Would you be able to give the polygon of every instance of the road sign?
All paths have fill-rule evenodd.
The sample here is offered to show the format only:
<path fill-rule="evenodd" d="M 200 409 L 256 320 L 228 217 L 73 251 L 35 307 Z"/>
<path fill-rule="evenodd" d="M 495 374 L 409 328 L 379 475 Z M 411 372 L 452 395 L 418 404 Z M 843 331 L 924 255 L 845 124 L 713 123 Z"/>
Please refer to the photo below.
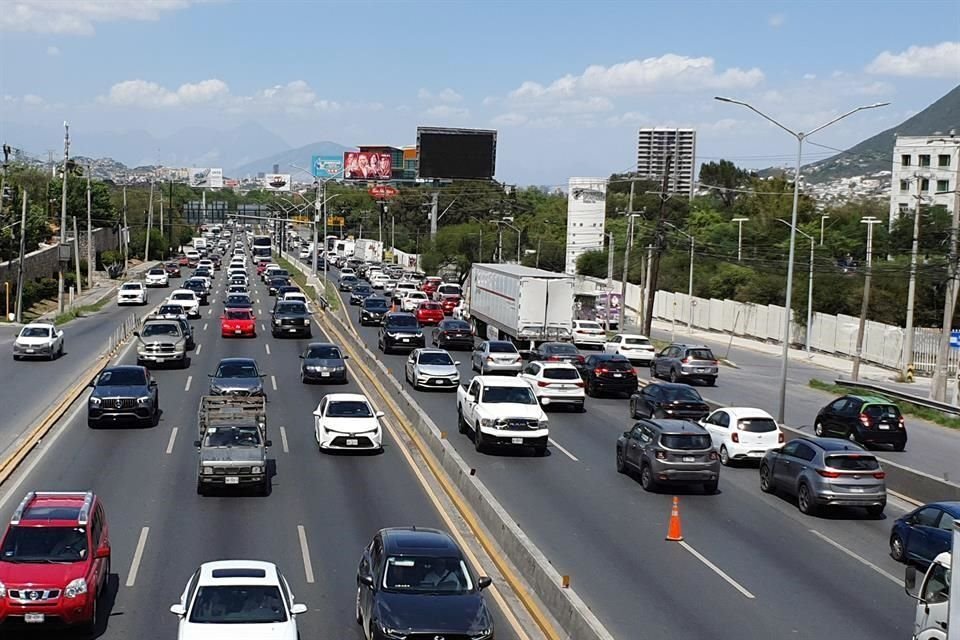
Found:
<path fill-rule="evenodd" d="M 340 216 L 328 216 L 327 220 L 327 224 L 331 226 L 343 226 L 345 222 L 344 217 Z"/>
<path fill-rule="evenodd" d="M 956 349 L 960 349 L 960 330 L 952 330 L 950 337 L 950 347 Z"/>
<path fill-rule="evenodd" d="M 400 193 L 395 187 L 388 185 L 377 185 L 367 190 L 369 194 L 376 199 L 380 200 L 393 198 Z"/>

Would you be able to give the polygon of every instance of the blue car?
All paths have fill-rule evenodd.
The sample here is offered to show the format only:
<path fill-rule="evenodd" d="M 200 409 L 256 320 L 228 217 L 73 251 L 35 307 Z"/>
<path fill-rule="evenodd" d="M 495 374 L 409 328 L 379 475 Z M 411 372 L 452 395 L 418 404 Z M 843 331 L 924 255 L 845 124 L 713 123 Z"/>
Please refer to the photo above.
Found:
<path fill-rule="evenodd" d="M 916 563 L 926 567 L 941 553 L 951 551 L 953 521 L 960 519 L 960 501 L 931 503 L 920 507 L 896 520 L 891 530 L 890 543 L 890 553 L 895 560 L 906 563 Z"/>

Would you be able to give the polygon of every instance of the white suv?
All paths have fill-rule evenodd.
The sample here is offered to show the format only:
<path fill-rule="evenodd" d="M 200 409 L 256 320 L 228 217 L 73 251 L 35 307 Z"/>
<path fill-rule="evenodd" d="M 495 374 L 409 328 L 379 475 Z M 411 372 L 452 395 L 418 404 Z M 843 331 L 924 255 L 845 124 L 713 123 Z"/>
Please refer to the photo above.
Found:
<path fill-rule="evenodd" d="M 168 274 L 166 272 L 164 268 L 151 268 L 147 273 L 145 277 L 145 282 L 147 287 L 165 287 L 169 286 Z"/>
<path fill-rule="evenodd" d="M 306 605 L 295 602 L 288 583 L 273 563 L 249 560 L 224 560 L 204 563 L 190 578 L 178 603 L 171 606 L 170 611 L 179 617 L 177 640 L 189 640 L 223 638 L 268 638 L 282 640 L 295 640 L 299 638 L 296 617 L 307 612 Z"/>
<path fill-rule="evenodd" d="M 148 296 L 146 288 L 142 282 L 127 282 L 122 284 L 118 292 L 117 303 L 119 305 L 133 304 L 144 305 L 148 303 Z"/>

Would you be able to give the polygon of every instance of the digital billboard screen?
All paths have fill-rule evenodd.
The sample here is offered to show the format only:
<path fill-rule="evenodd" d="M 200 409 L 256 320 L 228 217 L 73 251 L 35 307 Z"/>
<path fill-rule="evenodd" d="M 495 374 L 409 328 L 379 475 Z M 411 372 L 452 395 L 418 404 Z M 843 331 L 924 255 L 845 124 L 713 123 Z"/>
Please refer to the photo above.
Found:
<path fill-rule="evenodd" d="M 491 130 L 461 129 L 418 127 L 417 143 L 418 147 L 418 177 L 428 179 L 492 179 L 495 173 L 497 131 Z"/>
<path fill-rule="evenodd" d="M 345 152 L 343 157 L 344 177 L 351 180 L 390 180 L 392 172 L 392 159 L 390 153 L 368 152 Z"/>

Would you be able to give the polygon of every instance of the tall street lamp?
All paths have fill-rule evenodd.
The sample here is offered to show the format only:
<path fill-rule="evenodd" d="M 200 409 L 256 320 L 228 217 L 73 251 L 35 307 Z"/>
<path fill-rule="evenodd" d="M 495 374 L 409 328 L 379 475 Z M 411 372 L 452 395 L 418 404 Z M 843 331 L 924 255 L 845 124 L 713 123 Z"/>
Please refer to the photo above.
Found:
<path fill-rule="evenodd" d="M 324 254 L 324 287 L 326 286 L 326 282 L 328 267 L 326 248 L 327 224 L 327 218 L 325 210 L 325 203 L 335 197 L 325 198 L 325 191 L 327 182 L 334 179 L 344 173 L 345 168 L 342 168 L 328 177 L 322 180 L 315 178 L 311 172 L 295 164 L 290 164 L 290 166 L 299 170 L 315 179 L 317 188 L 315 203 L 316 208 L 313 225 L 313 250 L 312 271 L 315 278 L 318 273 L 318 266 L 317 262 L 318 256 L 318 219 L 322 214 L 323 220 Z"/>
<path fill-rule="evenodd" d="M 822 246 L 824 242 L 824 224 L 825 220 L 831 217 L 828 215 L 820 215 L 820 234 L 819 245 Z"/>
<path fill-rule="evenodd" d="M 749 109 L 794 137 L 798 143 L 791 220 L 791 227 L 782 332 L 782 357 L 779 395 L 778 420 L 783 423 L 785 412 L 785 403 L 789 350 L 789 334 L 791 318 L 792 288 L 798 210 L 799 188 L 801 178 L 802 146 L 805 139 L 817 132 L 859 111 L 885 106 L 890 103 L 878 103 L 857 107 L 818 126 L 806 133 L 793 131 L 748 103 L 738 100 L 717 96 L 715 100 L 740 105 Z"/>
<path fill-rule="evenodd" d="M 808 294 L 806 324 L 806 350 L 809 356 L 811 351 L 812 333 L 812 315 L 813 293 L 814 262 L 815 254 L 815 238 L 799 229 L 795 232 L 799 233 L 810 240 L 809 274 L 808 279 Z M 790 226 L 790 223 L 783 219 L 777 219 L 786 225 Z"/>
<path fill-rule="evenodd" d="M 742 256 L 742 229 L 743 223 L 749 221 L 749 219 L 744 217 L 738 217 L 732 219 L 732 223 L 733 222 L 738 224 L 738 246 L 737 259 L 740 263 Z"/>
<path fill-rule="evenodd" d="M 866 269 L 860 316 L 859 320 L 855 354 L 852 371 L 852 380 L 857 381 L 859 377 L 866 318 L 868 312 L 872 271 L 872 256 L 873 226 L 882 222 L 874 216 L 864 216 L 860 222 L 867 225 L 866 262 Z"/>

